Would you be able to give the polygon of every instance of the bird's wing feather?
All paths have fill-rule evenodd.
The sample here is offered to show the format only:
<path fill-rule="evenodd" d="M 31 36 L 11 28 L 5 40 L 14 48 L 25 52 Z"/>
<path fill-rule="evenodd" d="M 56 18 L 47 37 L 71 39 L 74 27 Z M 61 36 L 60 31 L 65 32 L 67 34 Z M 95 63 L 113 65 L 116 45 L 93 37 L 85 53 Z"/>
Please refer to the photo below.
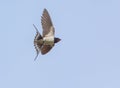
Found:
<path fill-rule="evenodd" d="M 43 55 L 47 53 L 51 50 L 53 46 L 47 45 L 43 45 L 41 48 L 41 54 L 43 54 Z"/>
<path fill-rule="evenodd" d="M 53 34 L 54 32 L 54 28 L 49 14 L 47 10 L 48 9 L 44 9 L 41 19 L 41 22 L 43 30 L 43 36 L 44 38 L 46 34 L 47 35 L 50 31 L 51 27 L 53 28 L 52 32 L 53 30 Z"/>

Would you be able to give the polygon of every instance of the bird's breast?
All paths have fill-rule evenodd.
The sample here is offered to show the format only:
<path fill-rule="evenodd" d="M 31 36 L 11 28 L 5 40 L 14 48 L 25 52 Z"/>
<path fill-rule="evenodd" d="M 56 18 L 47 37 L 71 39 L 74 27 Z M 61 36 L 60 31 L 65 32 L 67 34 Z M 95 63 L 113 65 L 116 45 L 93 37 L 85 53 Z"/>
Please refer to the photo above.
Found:
<path fill-rule="evenodd" d="M 54 36 L 48 36 L 50 37 L 45 37 L 43 38 L 44 44 L 45 45 L 49 45 L 53 46 L 54 44 Z"/>

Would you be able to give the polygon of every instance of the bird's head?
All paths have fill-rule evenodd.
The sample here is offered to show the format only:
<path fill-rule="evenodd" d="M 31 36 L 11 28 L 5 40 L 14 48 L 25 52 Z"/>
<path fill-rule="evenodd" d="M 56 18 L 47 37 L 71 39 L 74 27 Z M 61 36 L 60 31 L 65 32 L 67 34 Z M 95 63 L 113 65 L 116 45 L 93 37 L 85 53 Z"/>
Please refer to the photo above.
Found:
<path fill-rule="evenodd" d="M 62 40 L 59 38 L 55 38 L 54 41 L 54 43 L 56 43 Z"/>

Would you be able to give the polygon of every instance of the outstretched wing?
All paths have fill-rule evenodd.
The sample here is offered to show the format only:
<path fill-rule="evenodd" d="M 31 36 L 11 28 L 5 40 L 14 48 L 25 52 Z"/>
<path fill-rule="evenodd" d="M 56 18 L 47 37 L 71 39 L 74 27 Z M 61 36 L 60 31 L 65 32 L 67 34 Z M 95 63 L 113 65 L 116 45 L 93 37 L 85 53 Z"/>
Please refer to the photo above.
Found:
<path fill-rule="evenodd" d="M 48 9 L 44 9 L 41 19 L 41 22 L 43 30 L 43 37 L 44 37 L 51 31 L 52 34 L 48 34 L 50 35 L 53 35 L 54 37 L 54 28 L 49 14 L 47 10 Z"/>
<path fill-rule="evenodd" d="M 47 45 L 43 45 L 41 48 L 41 54 L 43 54 L 43 55 L 47 53 L 51 50 L 53 46 Z"/>
<path fill-rule="evenodd" d="M 42 45 L 43 44 L 38 43 L 38 40 L 42 39 L 42 37 L 35 25 L 33 23 L 33 25 L 36 30 L 36 35 L 34 39 L 34 45 L 37 53 L 35 59 L 33 60 L 36 60 L 40 51 L 40 49 Z"/>

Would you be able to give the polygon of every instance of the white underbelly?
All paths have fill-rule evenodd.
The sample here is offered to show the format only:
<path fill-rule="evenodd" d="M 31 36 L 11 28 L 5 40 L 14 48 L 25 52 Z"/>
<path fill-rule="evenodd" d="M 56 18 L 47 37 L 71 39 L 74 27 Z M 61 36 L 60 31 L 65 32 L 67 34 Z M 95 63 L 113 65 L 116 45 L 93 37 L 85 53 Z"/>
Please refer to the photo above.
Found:
<path fill-rule="evenodd" d="M 54 36 L 49 36 L 51 37 L 44 37 L 43 40 L 45 45 L 49 45 L 53 46 L 54 44 Z"/>

